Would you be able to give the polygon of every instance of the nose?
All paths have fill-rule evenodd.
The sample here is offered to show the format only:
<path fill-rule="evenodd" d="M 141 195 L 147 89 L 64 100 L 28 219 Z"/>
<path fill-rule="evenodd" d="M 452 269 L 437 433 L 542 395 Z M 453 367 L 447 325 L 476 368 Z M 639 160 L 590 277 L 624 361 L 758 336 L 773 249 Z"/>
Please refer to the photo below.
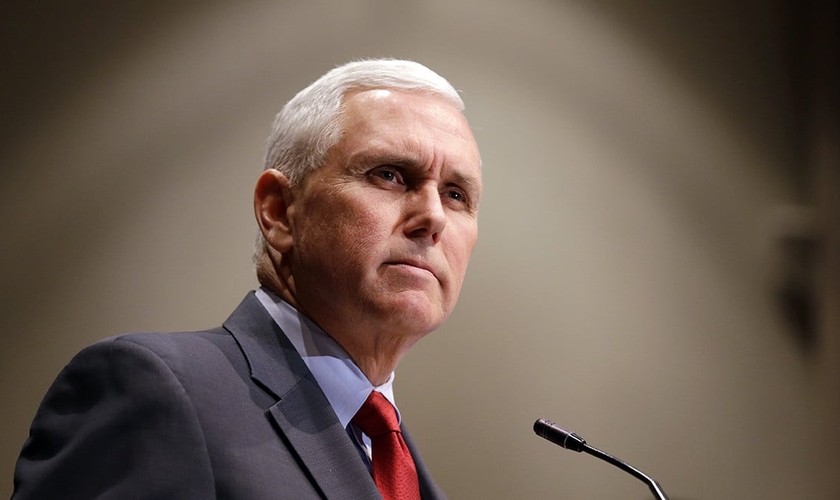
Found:
<path fill-rule="evenodd" d="M 404 231 L 407 236 L 413 238 L 431 238 L 433 243 L 437 243 L 447 223 L 447 217 L 440 194 L 435 186 L 425 186 L 420 189 L 411 192 L 406 207 L 406 221 L 404 227 Z"/>

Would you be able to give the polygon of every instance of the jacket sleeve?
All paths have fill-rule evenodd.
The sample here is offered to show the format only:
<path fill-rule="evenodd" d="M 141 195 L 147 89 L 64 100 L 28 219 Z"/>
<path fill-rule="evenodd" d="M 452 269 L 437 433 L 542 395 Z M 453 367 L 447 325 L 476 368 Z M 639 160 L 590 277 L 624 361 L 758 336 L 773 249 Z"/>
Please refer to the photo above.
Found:
<path fill-rule="evenodd" d="M 80 352 L 58 376 L 38 409 L 15 469 L 13 500 L 64 498 L 69 499 L 199 499 L 215 497 L 213 474 L 199 420 L 189 397 L 166 363 L 156 354 L 147 348 L 131 342 L 109 339 L 95 344 Z"/>

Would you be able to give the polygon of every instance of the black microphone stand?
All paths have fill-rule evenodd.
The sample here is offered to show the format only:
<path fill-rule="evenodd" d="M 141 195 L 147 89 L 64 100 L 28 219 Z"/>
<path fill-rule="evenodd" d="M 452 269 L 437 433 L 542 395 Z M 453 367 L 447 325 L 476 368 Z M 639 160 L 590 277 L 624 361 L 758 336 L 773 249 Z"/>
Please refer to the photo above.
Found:
<path fill-rule="evenodd" d="M 654 479 L 634 467 L 611 455 L 589 445 L 579 436 L 558 426 L 552 422 L 545 419 L 538 419 L 533 426 L 536 434 L 564 448 L 579 452 L 585 452 L 609 463 L 627 472 L 647 484 L 654 497 L 658 500 L 669 500 L 662 488 Z"/>

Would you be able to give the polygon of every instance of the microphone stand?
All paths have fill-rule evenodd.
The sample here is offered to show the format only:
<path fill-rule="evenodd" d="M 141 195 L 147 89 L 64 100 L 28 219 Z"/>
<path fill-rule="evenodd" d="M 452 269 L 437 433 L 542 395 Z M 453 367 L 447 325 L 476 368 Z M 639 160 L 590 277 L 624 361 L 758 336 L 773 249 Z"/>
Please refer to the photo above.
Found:
<path fill-rule="evenodd" d="M 652 478 L 636 468 L 611 455 L 589 445 L 579 436 L 558 426 L 552 422 L 545 419 L 538 419 L 533 426 L 536 434 L 566 449 L 579 452 L 585 452 L 609 463 L 632 475 L 648 485 L 649 489 L 657 500 L 669 500 L 661 486 Z"/>

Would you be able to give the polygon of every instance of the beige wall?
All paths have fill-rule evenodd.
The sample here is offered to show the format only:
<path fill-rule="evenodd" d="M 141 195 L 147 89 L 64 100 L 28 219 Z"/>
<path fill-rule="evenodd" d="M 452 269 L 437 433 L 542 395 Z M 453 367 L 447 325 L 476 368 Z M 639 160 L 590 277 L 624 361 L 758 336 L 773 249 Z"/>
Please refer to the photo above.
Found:
<path fill-rule="evenodd" d="M 12 61 L 3 77 L 0 202 L 2 309 L 0 316 L 0 497 L 9 496 L 14 462 L 38 403 L 55 375 L 77 350 L 99 338 L 128 331 L 190 329 L 217 326 L 255 283 L 249 260 L 255 227 L 250 208 L 251 189 L 260 168 L 263 141 L 275 112 L 299 89 L 334 65 L 359 57 L 392 56 L 415 59 L 437 70 L 462 90 L 486 167 L 480 238 L 459 306 L 448 323 L 414 350 L 397 372 L 397 400 L 439 482 L 453 499 L 645 498 L 644 485 L 590 457 L 576 456 L 534 436 L 530 426 L 540 416 L 555 420 L 658 478 L 672 499 L 832 499 L 840 496 L 840 409 L 837 389 L 840 328 L 837 259 L 829 252 L 821 278 L 823 312 L 813 348 L 803 348 L 775 303 L 774 290 L 782 271 L 778 243 L 780 206 L 834 203 L 836 143 L 803 134 L 803 120 L 836 135 L 836 116 L 803 113 L 814 97 L 788 79 L 798 60 L 783 2 L 705 2 L 703 7 L 674 2 L 430 1 L 406 3 L 370 0 L 350 2 L 225 2 L 98 9 L 76 14 L 69 6 L 5 8 L 3 48 Z"/>

